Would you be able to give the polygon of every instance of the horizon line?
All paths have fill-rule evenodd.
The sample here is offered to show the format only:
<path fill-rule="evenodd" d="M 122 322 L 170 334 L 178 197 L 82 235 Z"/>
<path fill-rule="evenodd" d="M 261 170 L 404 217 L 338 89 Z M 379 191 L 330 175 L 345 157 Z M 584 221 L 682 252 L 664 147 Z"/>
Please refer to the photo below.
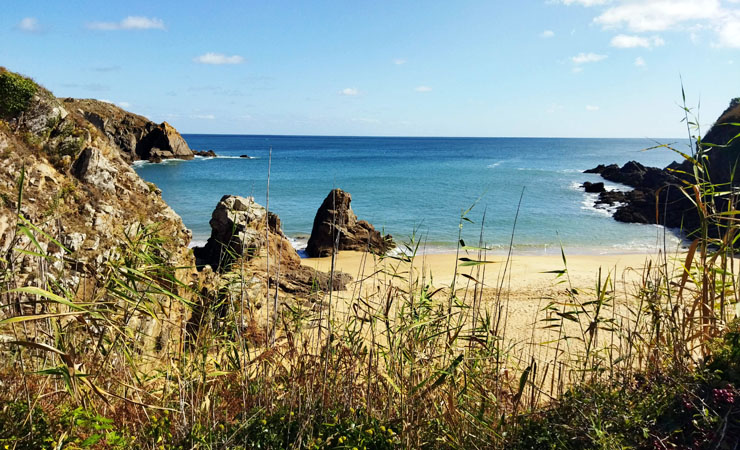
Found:
<path fill-rule="evenodd" d="M 192 132 L 181 132 L 180 135 L 240 136 L 275 137 L 331 137 L 354 138 L 391 138 L 414 139 L 632 139 L 655 140 L 663 139 L 672 140 L 689 140 L 685 137 L 649 137 L 645 136 L 641 137 L 618 137 L 614 136 L 600 137 L 578 136 L 454 136 L 432 135 L 419 136 L 407 135 L 348 135 L 339 134 L 335 135 L 327 134 L 300 134 L 264 133 L 214 133 Z"/>

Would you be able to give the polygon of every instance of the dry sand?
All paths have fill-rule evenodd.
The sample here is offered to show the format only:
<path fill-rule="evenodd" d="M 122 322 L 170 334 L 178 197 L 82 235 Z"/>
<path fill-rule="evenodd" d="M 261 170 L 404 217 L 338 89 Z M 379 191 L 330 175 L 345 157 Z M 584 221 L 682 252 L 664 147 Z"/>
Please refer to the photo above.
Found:
<path fill-rule="evenodd" d="M 479 280 L 484 280 L 483 303 L 493 304 L 497 298 L 506 300 L 506 317 L 507 335 L 517 340 L 532 339 L 533 324 L 543 318 L 542 308 L 554 299 L 567 300 L 565 290 L 571 287 L 577 289 L 583 298 L 594 295 L 601 268 L 601 279 L 605 280 L 609 275 L 614 283 L 614 297 L 619 304 L 632 303 L 648 263 L 659 264 L 663 256 L 657 253 L 644 254 L 595 254 L 567 255 L 568 276 L 557 277 L 555 271 L 565 269 L 561 255 L 513 255 L 507 265 L 506 255 L 489 255 L 486 259 L 492 263 L 473 267 L 458 267 L 458 274 L 465 274 Z M 442 288 L 449 287 L 455 273 L 456 255 L 452 253 L 418 255 L 412 265 L 388 258 L 381 260 L 366 253 L 345 251 L 337 253 L 335 270 L 349 273 L 355 281 L 349 287 L 347 292 L 336 295 L 338 310 L 346 310 L 347 304 L 356 298 L 360 282 L 365 293 L 386 285 L 390 281 L 402 285 L 407 285 L 410 271 L 417 277 L 423 277 L 427 284 L 431 278 L 433 287 Z M 304 259 L 303 264 L 321 271 L 331 271 L 332 257 Z M 458 275 L 456 281 L 457 289 L 472 288 L 474 284 L 466 277 Z M 668 256 L 669 271 L 674 271 L 678 265 L 676 256 Z M 477 255 L 460 253 L 459 257 L 477 259 Z M 400 277 L 393 278 L 387 273 L 397 273 Z"/>
<path fill-rule="evenodd" d="M 478 271 L 485 269 L 485 285 L 489 288 L 498 288 L 501 284 L 501 278 L 506 275 L 502 286 L 513 294 L 530 293 L 540 291 L 548 291 L 558 286 L 556 276 L 552 271 L 565 269 L 561 255 L 513 255 L 507 266 L 506 255 L 490 255 L 486 258 L 490 263 L 475 267 L 458 267 L 458 272 L 481 278 Z M 566 255 L 568 272 L 571 284 L 576 288 L 585 289 L 594 287 L 597 281 L 600 267 L 604 278 L 608 273 L 621 284 L 639 281 L 649 261 L 658 262 L 662 260 L 662 254 L 610 254 Z M 336 258 L 336 270 L 349 273 L 356 281 L 369 276 L 379 270 L 391 270 L 395 268 L 408 274 L 409 264 L 401 264 L 396 260 L 388 258 L 381 260 L 362 252 L 341 251 Z M 456 253 L 418 255 L 413 263 L 413 271 L 418 277 L 423 273 L 428 279 L 431 273 L 435 286 L 449 286 L 455 273 Z M 332 257 L 303 259 L 303 264 L 322 271 L 330 271 Z M 459 258 L 477 259 L 477 255 L 461 253 Z M 674 258 L 669 256 L 669 265 L 675 265 Z M 465 280 L 458 277 L 458 283 Z"/>

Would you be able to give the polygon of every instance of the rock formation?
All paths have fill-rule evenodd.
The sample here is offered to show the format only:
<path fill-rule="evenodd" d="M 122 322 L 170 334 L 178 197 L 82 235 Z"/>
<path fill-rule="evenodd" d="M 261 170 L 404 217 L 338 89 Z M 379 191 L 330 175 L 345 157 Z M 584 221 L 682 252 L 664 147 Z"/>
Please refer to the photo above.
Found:
<path fill-rule="evenodd" d="M 675 162 L 663 169 L 647 167 L 632 160 L 621 167 L 615 165 L 600 165 L 585 172 L 600 174 L 604 179 L 628 185 L 634 189 L 628 192 L 606 191 L 601 193 L 597 204 L 620 204 L 614 214 L 614 219 L 624 222 L 653 223 L 661 224 L 671 228 L 681 228 L 687 236 L 692 237 L 700 226 L 700 219 L 695 206 L 689 198 L 694 196 L 693 192 L 681 192 L 694 183 L 692 163 L 687 160 L 679 163 Z M 720 117 L 701 142 L 704 148 L 709 175 L 713 184 L 720 185 L 722 191 L 730 191 L 730 185 L 736 186 L 738 177 L 734 176 L 735 167 L 740 167 L 740 139 L 735 139 L 740 133 L 740 99 L 734 99 L 728 108 Z M 718 210 L 726 209 L 729 198 L 725 196 L 718 196 L 713 199 Z M 708 229 L 710 236 L 717 237 L 723 233 L 723 228 L 716 223 Z"/>
<path fill-rule="evenodd" d="M 582 186 L 587 193 L 600 193 L 605 191 L 604 183 L 603 182 L 599 182 L 593 183 L 587 181 L 582 184 Z"/>
<path fill-rule="evenodd" d="M 311 257 L 322 257 L 331 255 L 332 251 L 336 244 L 338 250 L 369 251 L 382 254 L 393 248 L 394 244 L 390 235 L 382 236 L 372 225 L 365 221 L 358 220 L 351 208 L 351 194 L 340 189 L 333 189 L 326 198 L 316 213 L 310 238 L 307 245 L 306 252 Z"/>
<path fill-rule="evenodd" d="M 21 82 L 32 88 L 19 111 L 0 108 L 0 244 L 0 265 L 10 263 L 18 286 L 45 286 L 50 278 L 58 281 L 58 287 L 84 301 L 91 300 L 95 290 L 105 288 L 96 284 L 101 274 L 115 263 L 134 235 L 145 230 L 164 238 L 158 251 L 168 269 L 187 281 L 191 271 L 176 268 L 193 266 L 192 256 L 187 247 L 192 236 L 178 216 L 163 200 L 153 185 L 145 183 L 130 166 L 130 158 L 115 141 L 114 137 L 135 136 L 138 132 L 125 132 L 123 123 L 101 118 L 100 122 L 117 131 L 111 136 L 79 112 L 75 102 L 61 101 L 44 88 L 19 75 L 0 69 L 0 77 L 7 77 L 0 97 L 18 95 L 13 91 Z M 157 343 L 167 342 L 171 333 L 178 334 L 181 326 L 175 322 L 188 313 L 179 302 L 162 303 L 163 313 L 172 320 L 162 321 L 146 316 L 132 317 L 129 326 L 141 333 L 142 342 L 153 347 Z M 18 221 L 26 221 L 44 232 L 23 233 L 17 226 Z M 34 253 L 44 253 L 45 268 L 41 269 Z M 22 183 L 22 194 L 19 205 L 19 187 Z"/>
<path fill-rule="evenodd" d="M 330 276 L 301 265 L 301 259 L 282 231 L 279 217 L 255 202 L 253 198 L 228 195 L 222 198 L 212 213 L 211 225 L 212 233 L 205 246 L 194 249 L 197 265 L 201 268 L 208 264 L 217 272 L 225 272 L 231 269 L 233 264 L 243 260 L 249 269 L 263 275 L 267 272 L 269 261 L 269 278 L 272 283 L 277 283 L 285 293 L 309 293 L 316 288 L 327 291 L 330 287 Z M 338 271 L 331 282 L 331 289 L 336 290 L 344 290 L 351 277 Z"/>
<path fill-rule="evenodd" d="M 212 150 L 205 150 L 207 151 L 199 150 L 194 150 L 193 152 L 194 156 L 199 156 L 209 158 L 217 157 L 217 154 Z"/>
<path fill-rule="evenodd" d="M 124 160 L 131 162 L 137 160 L 148 160 L 155 162 L 170 158 L 187 159 L 192 159 L 194 154 L 180 134 L 168 123 L 157 124 L 144 117 L 126 111 L 110 103 L 89 99 L 76 99 L 68 98 L 63 100 L 64 108 L 76 117 L 79 122 L 87 122 L 97 129 L 102 135 L 106 137 L 111 145 L 118 148 Z"/>

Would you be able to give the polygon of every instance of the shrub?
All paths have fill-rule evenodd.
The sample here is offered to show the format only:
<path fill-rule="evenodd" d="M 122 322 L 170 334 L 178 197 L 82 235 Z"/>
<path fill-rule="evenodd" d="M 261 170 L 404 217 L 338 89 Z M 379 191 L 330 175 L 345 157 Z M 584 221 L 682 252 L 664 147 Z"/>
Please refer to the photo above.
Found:
<path fill-rule="evenodd" d="M 38 85 L 30 79 L 14 73 L 3 70 L 0 73 L 0 116 L 7 118 L 14 118 L 27 109 L 31 100 L 38 90 Z"/>

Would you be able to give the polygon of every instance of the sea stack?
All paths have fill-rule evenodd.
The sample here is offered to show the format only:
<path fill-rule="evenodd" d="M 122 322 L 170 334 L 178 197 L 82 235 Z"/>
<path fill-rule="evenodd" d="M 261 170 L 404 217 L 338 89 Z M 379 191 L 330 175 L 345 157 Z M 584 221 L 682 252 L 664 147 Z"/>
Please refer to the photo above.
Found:
<path fill-rule="evenodd" d="M 369 251 L 375 253 L 383 254 L 395 246 L 390 235 L 382 236 L 368 221 L 358 220 L 351 208 L 351 194 L 340 189 L 333 189 L 324 200 L 316 213 L 311 234 L 306 250 L 309 257 L 322 257 L 331 255 L 336 243 L 337 250 Z"/>
<path fill-rule="evenodd" d="M 351 275 L 336 271 L 331 278 L 329 274 L 301 265 L 301 259 L 282 231 L 279 217 L 254 201 L 253 197 L 245 197 L 226 195 L 220 201 L 214 210 L 210 222 L 212 233 L 205 246 L 193 248 L 197 267 L 202 270 L 206 264 L 221 274 L 232 269 L 232 265 L 240 261 L 245 264 L 262 279 L 269 279 L 271 283 L 277 283 L 283 292 L 294 294 L 308 294 L 316 290 L 344 290 L 351 281 Z M 268 260 L 272 269 L 268 270 Z"/>

